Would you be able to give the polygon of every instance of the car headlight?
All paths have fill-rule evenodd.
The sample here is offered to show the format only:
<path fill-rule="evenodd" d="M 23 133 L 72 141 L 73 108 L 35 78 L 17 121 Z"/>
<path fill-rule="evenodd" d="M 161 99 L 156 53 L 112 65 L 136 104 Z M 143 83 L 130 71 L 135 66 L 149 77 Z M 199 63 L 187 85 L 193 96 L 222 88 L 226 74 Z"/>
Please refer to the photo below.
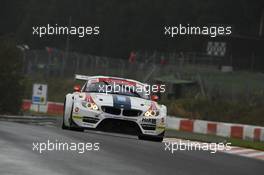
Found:
<path fill-rule="evenodd" d="M 153 102 L 152 102 L 149 108 L 144 114 L 144 116 L 148 117 L 152 117 L 157 116 L 159 115 L 159 111 L 158 108 L 157 108 L 155 103 Z"/>
<path fill-rule="evenodd" d="M 89 95 L 85 95 L 84 99 L 85 100 L 81 102 L 83 103 L 81 103 L 83 107 L 87 108 L 91 110 L 98 111 L 99 109 L 99 108 L 95 102 L 94 102 L 93 98 Z"/>
<path fill-rule="evenodd" d="M 144 113 L 144 116 L 148 117 L 152 117 L 157 116 L 159 115 L 159 111 L 155 111 L 150 109 Z"/>
<path fill-rule="evenodd" d="M 98 111 L 99 109 L 99 107 L 94 103 L 86 102 L 82 102 L 82 106 L 91 110 L 93 110 Z"/>

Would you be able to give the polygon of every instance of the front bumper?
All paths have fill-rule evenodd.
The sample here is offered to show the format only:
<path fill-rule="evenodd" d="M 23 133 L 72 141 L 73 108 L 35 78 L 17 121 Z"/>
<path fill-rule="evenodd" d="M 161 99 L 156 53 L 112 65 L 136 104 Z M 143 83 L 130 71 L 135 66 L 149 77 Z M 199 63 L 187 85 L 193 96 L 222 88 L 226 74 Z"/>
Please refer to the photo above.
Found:
<path fill-rule="evenodd" d="M 125 128 L 127 123 L 128 124 L 132 124 L 131 127 L 134 123 L 135 129 L 139 130 L 140 134 L 156 136 L 161 135 L 165 130 L 165 122 L 166 124 L 165 116 L 148 117 L 140 116 L 134 117 L 130 117 L 119 115 L 114 115 L 100 111 L 96 111 L 90 110 L 77 103 L 75 103 L 73 107 L 72 117 L 72 121 L 78 126 L 76 127 L 89 128 L 94 128 L 102 127 L 106 122 L 107 121 L 111 120 L 111 122 L 115 122 L 119 124 L 115 127 L 122 127 L 122 124 Z"/>

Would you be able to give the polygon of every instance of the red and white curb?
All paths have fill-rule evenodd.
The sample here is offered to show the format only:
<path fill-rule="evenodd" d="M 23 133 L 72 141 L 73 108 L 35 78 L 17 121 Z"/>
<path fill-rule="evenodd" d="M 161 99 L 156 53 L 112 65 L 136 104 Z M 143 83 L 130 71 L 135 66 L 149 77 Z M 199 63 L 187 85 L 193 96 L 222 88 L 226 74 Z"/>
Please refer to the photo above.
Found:
<path fill-rule="evenodd" d="M 264 151 L 257 150 L 246 148 L 239 147 L 235 146 L 229 146 L 232 148 L 229 150 L 222 150 L 218 152 L 221 152 L 234 155 L 240 156 L 262 160 L 264 161 Z M 164 138 L 163 141 L 164 143 L 168 142 L 173 143 L 177 143 L 179 144 L 180 142 L 184 143 L 188 141 L 190 143 L 203 143 L 205 142 L 192 141 L 183 139 L 173 138 Z"/>
<path fill-rule="evenodd" d="M 246 140 L 259 141 L 264 141 L 264 127 L 260 126 L 248 125 L 232 123 L 219 122 L 200 120 L 195 120 L 183 118 L 173 117 L 168 116 L 167 119 L 167 128 L 183 131 L 196 133 L 207 134 L 215 135 L 225 137 L 234 138 Z"/>

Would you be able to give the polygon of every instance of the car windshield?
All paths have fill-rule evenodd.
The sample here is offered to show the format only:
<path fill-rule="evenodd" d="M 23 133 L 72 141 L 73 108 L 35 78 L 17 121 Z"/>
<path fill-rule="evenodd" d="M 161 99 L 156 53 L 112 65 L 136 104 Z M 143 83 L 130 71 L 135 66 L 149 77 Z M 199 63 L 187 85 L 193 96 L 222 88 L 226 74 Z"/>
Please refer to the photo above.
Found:
<path fill-rule="evenodd" d="M 107 82 L 103 81 L 101 82 L 99 82 L 87 83 L 84 89 L 84 92 L 104 93 L 109 94 L 116 94 L 130 96 L 142 98 L 146 99 L 150 99 L 147 89 L 144 86 L 140 85 L 134 85 L 120 84 L 111 82 Z"/>

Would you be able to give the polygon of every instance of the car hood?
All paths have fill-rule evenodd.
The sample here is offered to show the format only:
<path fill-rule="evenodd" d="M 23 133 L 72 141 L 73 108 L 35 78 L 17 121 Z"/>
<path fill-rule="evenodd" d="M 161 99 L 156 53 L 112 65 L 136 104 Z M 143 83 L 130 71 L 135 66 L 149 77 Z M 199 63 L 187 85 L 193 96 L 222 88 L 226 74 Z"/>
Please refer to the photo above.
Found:
<path fill-rule="evenodd" d="M 149 100 L 144 99 L 136 97 L 126 96 L 114 94 L 106 94 L 90 93 L 91 96 L 95 102 L 97 104 L 100 106 L 111 106 L 119 108 L 136 109 L 144 111 L 148 110 L 151 105 L 151 101 Z"/>

